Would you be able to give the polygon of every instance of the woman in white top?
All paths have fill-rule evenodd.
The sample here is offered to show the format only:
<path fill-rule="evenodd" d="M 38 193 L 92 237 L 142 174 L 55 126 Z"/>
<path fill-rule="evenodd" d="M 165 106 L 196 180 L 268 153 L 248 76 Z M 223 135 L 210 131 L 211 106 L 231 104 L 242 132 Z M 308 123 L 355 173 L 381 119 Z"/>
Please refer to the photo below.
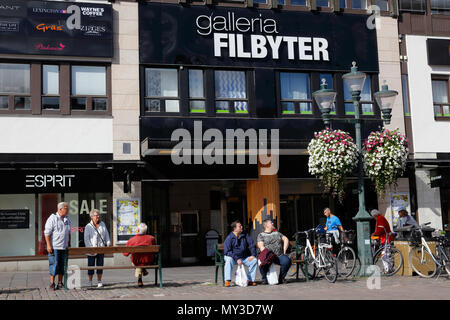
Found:
<path fill-rule="evenodd" d="M 111 245 L 110 239 L 108 231 L 104 222 L 100 221 L 100 215 L 99 210 L 93 209 L 90 213 L 91 221 L 86 226 L 84 230 L 84 241 L 86 247 L 105 247 Z M 104 266 L 104 254 L 87 254 L 88 262 L 88 266 Z M 101 270 L 97 270 L 98 286 L 99 288 L 103 286 L 101 280 L 102 278 L 103 270 L 99 269 Z M 92 286 L 92 281 L 94 273 L 94 270 L 88 270 L 88 275 L 89 279 L 88 286 Z"/>

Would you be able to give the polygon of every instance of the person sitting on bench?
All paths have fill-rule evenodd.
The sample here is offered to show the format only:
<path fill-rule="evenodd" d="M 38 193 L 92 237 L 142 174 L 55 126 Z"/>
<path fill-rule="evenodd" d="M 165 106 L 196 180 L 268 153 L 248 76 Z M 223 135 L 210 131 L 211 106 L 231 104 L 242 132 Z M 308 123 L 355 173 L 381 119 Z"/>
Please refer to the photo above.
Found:
<path fill-rule="evenodd" d="M 128 240 L 126 246 L 144 246 L 157 245 L 154 237 L 150 235 L 146 235 L 147 229 L 147 225 L 144 223 L 140 223 L 138 227 L 138 234 Z M 134 266 L 147 266 L 152 264 L 154 259 L 154 253 L 133 253 L 131 256 L 131 260 Z M 138 278 L 138 286 L 143 287 L 142 275 L 146 276 L 149 273 L 143 268 L 136 268 L 135 273 L 136 278 Z M 128 256 L 130 253 L 124 253 L 124 256 Z"/>

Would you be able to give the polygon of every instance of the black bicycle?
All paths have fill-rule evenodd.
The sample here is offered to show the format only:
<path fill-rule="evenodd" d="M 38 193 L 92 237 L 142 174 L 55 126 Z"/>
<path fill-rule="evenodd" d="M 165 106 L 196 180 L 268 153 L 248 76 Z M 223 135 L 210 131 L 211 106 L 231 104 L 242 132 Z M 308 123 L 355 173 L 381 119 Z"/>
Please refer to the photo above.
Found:
<path fill-rule="evenodd" d="M 344 230 L 344 232 L 340 232 L 339 238 L 339 251 L 337 255 L 337 259 L 338 265 L 339 275 L 346 278 L 352 275 L 355 269 L 357 262 L 357 256 L 354 250 L 351 246 L 353 243 L 355 232 L 354 230 Z"/>

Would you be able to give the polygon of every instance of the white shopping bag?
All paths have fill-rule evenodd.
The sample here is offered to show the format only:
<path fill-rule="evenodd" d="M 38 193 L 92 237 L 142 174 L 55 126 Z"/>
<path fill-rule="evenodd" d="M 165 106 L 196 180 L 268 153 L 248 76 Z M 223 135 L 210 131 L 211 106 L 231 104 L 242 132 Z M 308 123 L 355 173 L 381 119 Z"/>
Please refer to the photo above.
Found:
<path fill-rule="evenodd" d="M 270 266 L 269 270 L 267 273 L 267 280 L 270 285 L 274 285 L 278 284 L 278 277 L 277 273 L 275 269 L 275 265 L 272 263 Z"/>
<path fill-rule="evenodd" d="M 236 285 L 243 287 L 245 287 L 248 285 L 247 280 L 247 275 L 245 270 L 244 265 L 239 265 L 241 266 L 238 266 L 236 273 L 235 281 Z"/>

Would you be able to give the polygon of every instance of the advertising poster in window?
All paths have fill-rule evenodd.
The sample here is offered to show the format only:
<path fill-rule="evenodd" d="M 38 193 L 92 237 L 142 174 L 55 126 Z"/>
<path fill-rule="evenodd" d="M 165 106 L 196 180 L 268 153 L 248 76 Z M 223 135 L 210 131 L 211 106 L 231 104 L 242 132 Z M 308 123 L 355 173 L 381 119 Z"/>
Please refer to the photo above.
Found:
<path fill-rule="evenodd" d="M 117 199 L 117 243 L 124 243 L 133 236 L 137 234 L 137 228 L 141 221 L 140 202 L 140 198 L 135 198 L 131 199 Z"/>
<path fill-rule="evenodd" d="M 409 192 L 397 192 L 391 194 L 391 209 L 392 225 L 395 226 L 398 224 L 399 220 L 399 216 L 398 211 L 403 208 L 407 210 L 409 214 L 411 214 L 410 205 L 410 199 Z"/>

